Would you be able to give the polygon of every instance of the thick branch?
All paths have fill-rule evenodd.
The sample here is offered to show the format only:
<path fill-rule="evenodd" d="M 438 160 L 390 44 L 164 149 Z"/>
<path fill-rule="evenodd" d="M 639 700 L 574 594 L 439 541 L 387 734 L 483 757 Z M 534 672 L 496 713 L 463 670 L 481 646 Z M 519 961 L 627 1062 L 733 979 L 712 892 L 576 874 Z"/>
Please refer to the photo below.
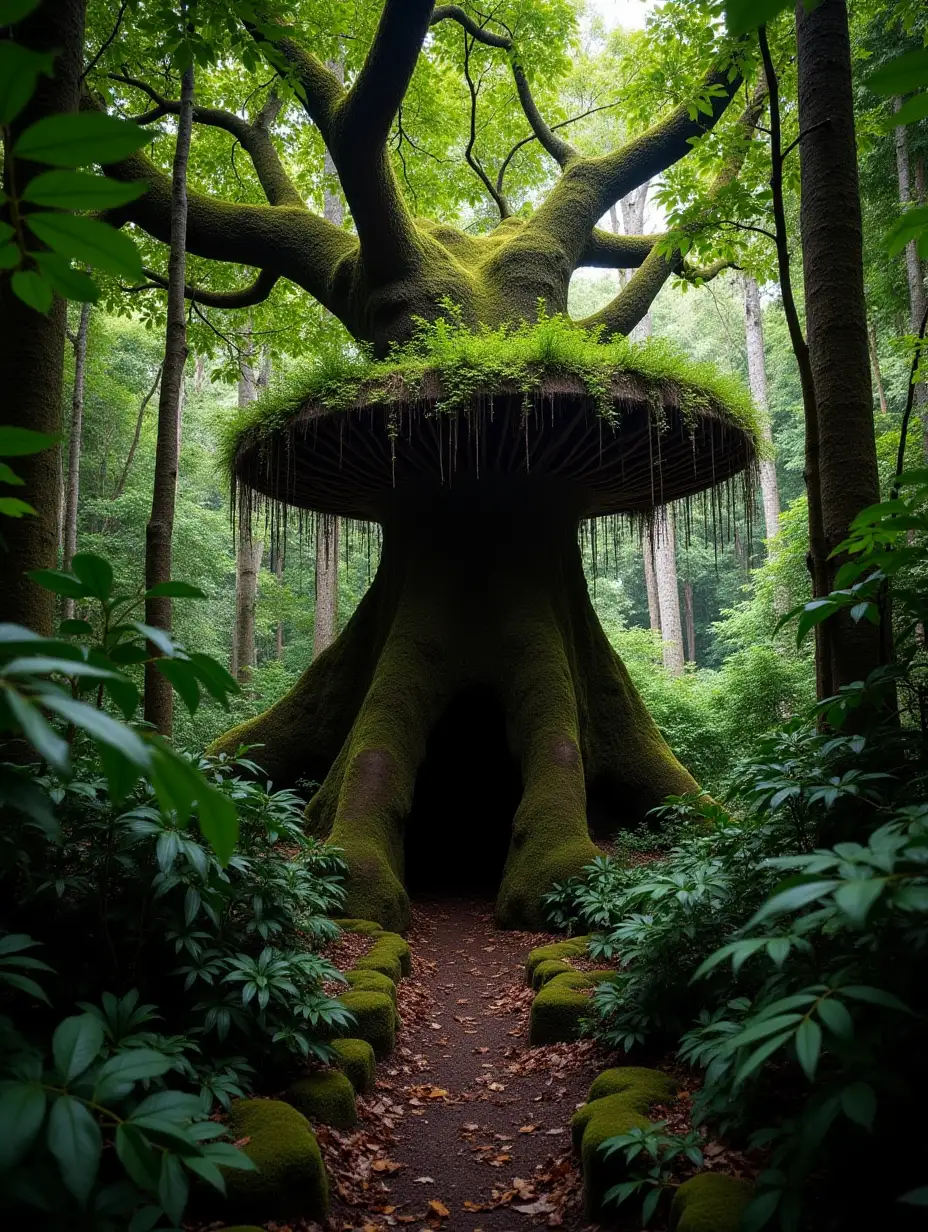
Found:
<path fill-rule="evenodd" d="M 268 270 L 262 270 L 253 283 L 246 287 L 235 291 L 211 291 L 185 284 L 184 289 L 184 298 L 209 307 L 224 309 L 238 309 L 254 306 L 267 300 L 280 277 L 278 273 Z M 155 289 L 167 289 L 167 279 L 156 272 L 146 268 L 144 273 L 149 283 L 127 289 L 134 293 Z"/>
<path fill-rule="evenodd" d="M 270 203 L 276 206 L 304 206 L 303 199 L 286 174 L 270 135 L 269 128 L 281 104 L 272 93 L 255 123 L 251 123 L 239 116 L 221 109 L 197 106 L 193 110 L 193 123 L 219 128 L 233 135 L 249 155 L 260 183 Z M 135 78 L 118 74 L 109 74 L 112 79 L 141 90 L 156 104 L 153 109 L 136 118 L 136 123 L 145 125 L 166 115 L 179 115 L 181 103 L 163 97 L 147 83 Z"/>
<path fill-rule="evenodd" d="M 512 41 L 510 37 L 502 35 L 496 35 L 477 24 L 459 5 L 440 5 L 435 8 L 432 14 L 430 24 L 434 25 L 444 20 L 450 19 L 459 23 L 475 39 L 486 45 L 508 51 L 512 46 Z"/>
<path fill-rule="evenodd" d="M 604 328 L 607 335 L 627 335 L 644 319 L 657 295 L 673 271 L 674 264 L 670 256 L 653 248 L 619 294 L 601 310 L 578 323 L 586 329 Z"/>
<path fill-rule="evenodd" d="M 628 269 L 640 267 L 658 241 L 665 237 L 661 234 L 639 235 L 618 235 L 596 228 L 593 232 L 577 264 L 582 266 L 611 269 Z"/>

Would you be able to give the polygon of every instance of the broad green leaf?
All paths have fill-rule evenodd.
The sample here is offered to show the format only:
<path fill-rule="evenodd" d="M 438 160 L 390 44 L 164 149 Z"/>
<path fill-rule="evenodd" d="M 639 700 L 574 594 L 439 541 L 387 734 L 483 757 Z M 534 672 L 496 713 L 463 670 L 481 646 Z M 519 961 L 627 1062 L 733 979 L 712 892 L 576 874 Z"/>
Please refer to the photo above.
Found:
<path fill-rule="evenodd" d="M 203 1154 L 212 1161 L 223 1167 L 246 1171 L 256 1171 L 256 1166 L 249 1156 L 229 1142 L 213 1142 L 203 1147 Z"/>
<path fill-rule="evenodd" d="M 39 252 L 30 254 L 39 266 L 44 277 L 54 290 L 63 298 L 77 302 L 97 303 L 100 293 L 99 288 L 90 276 L 80 270 L 74 268 L 66 257 L 50 252 Z"/>
<path fill-rule="evenodd" d="M 4 463 L 0 463 L 0 482 L 13 486 L 24 486 L 25 481 L 14 472 L 9 466 Z"/>
<path fill-rule="evenodd" d="M 20 136 L 13 150 L 14 157 L 61 167 L 77 167 L 93 164 L 113 163 L 125 158 L 141 148 L 150 138 L 143 129 L 133 123 L 97 111 L 83 111 L 43 118 L 26 129 Z"/>
<path fill-rule="evenodd" d="M 29 182 L 22 194 L 23 200 L 34 204 L 71 211 L 108 209 L 123 205 L 136 199 L 148 189 L 146 181 L 119 181 L 98 174 L 71 170 L 50 170 L 39 175 Z"/>
<path fill-rule="evenodd" d="M 24 516 L 33 516 L 37 515 L 37 510 L 30 504 L 18 498 L 8 497 L 0 497 L 0 515 L 19 519 Z"/>
<path fill-rule="evenodd" d="M 132 625 L 141 633 L 164 655 L 173 656 L 175 652 L 175 645 L 169 634 L 160 628 L 133 620 Z"/>
<path fill-rule="evenodd" d="M 238 841 L 238 817 L 234 803 L 229 797 L 206 784 L 204 779 L 204 788 L 197 799 L 197 814 L 199 827 L 203 835 L 213 848 L 222 865 L 226 865 L 233 854 Z"/>
<path fill-rule="evenodd" d="M 877 1102 L 875 1093 L 869 1084 L 860 1081 L 843 1088 L 840 1097 L 842 1110 L 849 1119 L 869 1130 L 872 1129 L 873 1122 L 876 1112 Z"/>
<path fill-rule="evenodd" d="M 908 1006 L 893 994 L 876 987 L 860 985 L 846 985 L 841 988 L 842 995 L 850 997 L 855 1000 L 877 1005 L 907 1013 L 912 1012 Z"/>
<path fill-rule="evenodd" d="M 728 32 L 733 35 L 743 35 L 755 30 L 769 22 L 781 12 L 793 6 L 793 0 L 727 0 L 725 7 L 725 15 Z"/>
<path fill-rule="evenodd" d="M 13 269 L 21 263 L 22 255 L 18 247 L 15 243 L 2 243 L 0 246 L 0 270 L 4 270 Z"/>
<path fill-rule="evenodd" d="M 0 457 L 35 455 L 58 444 L 60 439 L 58 436 L 43 433 L 23 428 L 4 425 L 0 427 Z"/>
<path fill-rule="evenodd" d="M 158 1198 L 165 1211 L 174 1224 L 180 1225 L 187 1201 L 189 1186 L 181 1163 L 176 1155 L 165 1153 L 162 1158 L 161 1171 L 158 1189 Z"/>
<path fill-rule="evenodd" d="M 14 25 L 36 9 L 41 0 L 0 0 L 0 26 L 9 26 Z"/>
<path fill-rule="evenodd" d="M 200 701 L 200 694 L 195 672 L 193 665 L 187 661 L 162 657 L 155 660 L 155 667 L 171 684 L 182 699 L 188 711 L 192 714 L 196 711 Z"/>
<path fill-rule="evenodd" d="M 834 997 L 826 997 L 818 1004 L 817 1011 L 822 1021 L 829 1030 L 840 1039 L 849 1039 L 854 1034 L 854 1026 L 852 1017 L 844 1004 Z"/>
<path fill-rule="evenodd" d="M 12 288 L 16 296 L 29 307 L 44 315 L 49 311 L 53 302 L 53 291 L 51 285 L 39 274 L 32 270 L 18 270 L 12 274 L 11 282 Z"/>
<path fill-rule="evenodd" d="M 68 619 L 61 622 L 59 626 L 59 633 L 69 636 L 74 636 L 84 638 L 92 638 L 94 635 L 94 627 L 90 622 L 80 619 Z"/>
<path fill-rule="evenodd" d="M 26 215 L 26 226 L 54 251 L 64 256 L 135 281 L 141 280 L 143 274 L 142 260 L 137 247 L 128 235 L 98 220 L 82 216 L 62 213 L 40 213 Z"/>
<path fill-rule="evenodd" d="M 841 883 L 832 879 L 801 883 L 774 895 L 761 907 L 749 923 L 750 927 L 772 917 L 801 909 L 835 889 Z"/>
<path fill-rule="evenodd" d="M 11 1082 L 0 1088 L 0 1173 L 16 1164 L 26 1155 L 39 1132 L 45 1119 L 46 1095 L 42 1087 L 36 1084 L 21 1082 Z"/>
<path fill-rule="evenodd" d="M 52 1050 L 55 1064 L 64 1082 L 68 1083 L 87 1069 L 97 1057 L 103 1044 L 103 1028 L 98 1018 L 89 1013 L 64 1019 L 55 1030 L 52 1041 Z"/>
<path fill-rule="evenodd" d="M 102 1147 L 102 1138 L 99 1127 L 91 1114 L 82 1103 L 70 1096 L 58 1097 L 52 1108 L 48 1121 L 47 1144 L 57 1162 L 65 1185 L 83 1207 L 85 1205 L 96 1180 Z"/>
<path fill-rule="evenodd" d="M 184 1157 L 184 1165 L 221 1194 L 225 1194 L 226 1190 L 224 1177 L 217 1166 L 209 1160 L 201 1157 Z"/>
<path fill-rule="evenodd" d="M 157 1115 L 183 1123 L 203 1115 L 203 1105 L 200 1096 L 174 1090 L 156 1091 L 144 1099 L 134 1111 L 134 1116 Z"/>
<path fill-rule="evenodd" d="M 928 84 L 928 48 L 922 48 L 904 53 L 896 57 L 870 74 L 866 83 L 874 92 L 889 96 L 907 94 Z"/>
<path fill-rule="evenodd" d="M 98 749 L 111 797 L 116 806 L 122 804 L 129 796 L 140 776 L 139 767 L 109 745 L 101 744 Z"/>
<path fill-rule="evenodd" d="M 820 1055 L 822 1039 L 822 1031 L 817 1022 L 810 1018 L 806 1018 L 801 1024 L 796 1033 L 795 1046 L 798 1060 L 810 1081 L 814 1080 Z"/>
<path fill-rule="evenodd" d="M 173 580 L 157 584 L 145 592 L 145 598 L 161 597 L 207 599 L 208 597 L 201 589 L 187 582 Z"/>
<path fill-rule="evenodd" d="M 161 1076 L 171 1070 L 172 1060 L 163 1054 L 152 1049 L 131 1048 L 117 1054 L 109 1059 L 102 1067 L 98 1076 L 98 1083 L 114 1077 L 124 1081 L 136 1082 L 142 1080 Z"/>
<path fill-rule="evenodd" d="M 884 123 L 884 128 L 888 131 L 899 127 L 917 123 L 928 117 L 928 91 L 914 96 L 906 100 L 900 108 L 892 116 L 887 118 Z"/>
<path fill-rule="evenodd" d="M 24 737 L 40 757 L 62 774 L 67 774 L 70 765 L 68 743 L 57 734 L 34 704 L 13 689 L 8 689 L 5 695 L 6 702 L 14 719 L 21 729 Z"/>
<path fill-rule="evenodd" d="M 12 41 L 7 40 L 0 43 L 0 124 L 9 124 L 31 98 L 40 74 L 51 75 L 53 69 L 54 57 L 46 53 L 35 52 Z"/>
<path fill-rule="evenodd" d="M 90 592 L 76 577 L 63 571 L 50 569 L 38 569 L 27 572 L 27 576 L 33 581 L 44 588 L 62 596 L 70 598 L 90 598 Z"/>
<path fill-rule="evenodd" d="M 791 1028 L 802 1021 L 803 1015 L 799 1013 L 790 1013 L 775 1016 L 765 1020 L 754 1023 L 737 1034 L 730 1041 L 732 1047 L 739 1047 L 751 1043 L 789 1027 Z"/>
<path fill-rule="evenodd" d="M 885 882 L 880 878 L 856 879 L 844 883 L 836 891 L 834 897 L 836 904 L 844 914 L 861 928 L 865 923 L 870 909 L 885 889 Z"/>
<path fill-rule="evenodd" d="M 39 695 L 42 703 L 45 707 L 54 711 L 96 740 L 108 745 L 128 758 L 143 770 L 147 769 L 151 762 L 150 749 L 133 729 L 117 721 L 107 714 L 83 702 L 57 693 L 44 692 Z"/>
<path fill-rule="evenodd" d="M 763 1065 L 766 1060 L 793 1036 L 793 1030 L 788 1030 L 769 1039 L 757 1049 L 742 1063 L 735 1077 L 735 1087 L 739 1086 L 753 1073 Z"/>
<path fill-rule="evenodd" d="M 77 553 L 73 558 L 71 564 L 72 571 L 88 589 L 93 596 L 103 601 L 108 600 L 112 592 L 113 580 L 113 571 L 108 561 L 101 557 L 90 553 Z"/>
<path fill-rule="evenodd" d="M 129 1123 L 124 1122 L 118 1126 L 115 1141 L 117 1155 L 131 1179 L 143 1190 L 149 1192 L 157 1192 L 160 1169 L 159 1153 L 149 1144 L 141 1130 Z"/>
<path fill-rule="evenodd" d="M 108 679 L 114 675 L 112 671 L 94 666 L 89 663 L 71 659 L 62 659 L 46 656 L 15 658 L 0 669 L 0 675 L 11 676 L 20 676 L 45 675 L 56 672 L 79 678 L 102 680 Z"/>
<path fill-rule="evenodd" d="M 140 1208 L 133 1216 L 128 1227 L 128 1232 L 151 1232 L 162 1219 L 163 1213 L 161 1206 L 151 1205 Z"/>
<path fill-rule="evenodd" d="M 195 651 L 189 657 L 191 662 L 195 665 L 199 678 L 213 697 L 225 704 L 227 695 L 239 691 L 239 686 L 236 680 L 224 667 L 211 657 Z"/>

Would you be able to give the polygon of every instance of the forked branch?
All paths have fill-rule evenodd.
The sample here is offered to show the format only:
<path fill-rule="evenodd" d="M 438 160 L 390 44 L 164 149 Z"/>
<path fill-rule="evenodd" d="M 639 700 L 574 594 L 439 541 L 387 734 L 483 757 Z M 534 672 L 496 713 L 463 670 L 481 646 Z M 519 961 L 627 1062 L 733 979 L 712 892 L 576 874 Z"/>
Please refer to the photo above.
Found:
<path fill-rule="evenodd" d="M 210 307 L 224 309 L 237 309 L 255 306 L 267 300 L 281 276 L 273 271 L 262 270 L 250 286 L 234 291 L 213 291 L 185 284 L 184 291 L 185 299 Z M 127 289 L 133 293 L 167 288 L 167 278 L 147 268 L 143 271 L 149 283 Z"/>

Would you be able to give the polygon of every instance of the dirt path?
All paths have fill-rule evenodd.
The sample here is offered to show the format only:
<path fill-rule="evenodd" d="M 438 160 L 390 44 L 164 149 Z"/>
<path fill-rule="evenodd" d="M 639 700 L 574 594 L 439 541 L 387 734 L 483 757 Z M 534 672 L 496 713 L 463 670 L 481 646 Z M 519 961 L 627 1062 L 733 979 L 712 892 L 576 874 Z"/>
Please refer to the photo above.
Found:
<path fill-rule="evenodd" d="M 445 1229 L 449 1232 L 513 1232 L 551 1225 L 578 1232 L 588 1226 L 579 1209 L 580 1175 L 570 1152 L 569 1118 L 606 1060 L 591 1043 L 529 1049 L 526 1039 L 531 992 L 525 988 L 522 964 L 530 948 L 553 938 L 547 935 L 496 931 L 488 905 L 445 901 L 418 906 L 408 938 L 413 954 L 413 976 L 400 985 L 399 1006 L 403 1024 L 395 1053 L 378 1067 L 377 1094 L 361 1102 L 361 1125 L 353 1132 L 322 1131 L 321 1140 L 335 1185 L 332 1229 L 372 1232 L 399 1227 Z"/>

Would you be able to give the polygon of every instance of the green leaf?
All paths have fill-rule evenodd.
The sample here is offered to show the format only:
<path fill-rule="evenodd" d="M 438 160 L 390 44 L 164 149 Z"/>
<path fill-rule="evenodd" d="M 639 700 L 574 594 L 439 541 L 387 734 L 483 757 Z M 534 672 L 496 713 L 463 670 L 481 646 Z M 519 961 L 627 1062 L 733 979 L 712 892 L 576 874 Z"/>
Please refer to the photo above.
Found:
<path fill-rule="evenodd" d="M 113 571 L 108 561 L 100 556 L 89 553 L 77 553 L 73 558 L 71 564 L 72 570 L 93 596 L 103 601 L 107 600 L 112 593 L 113 579 Z"/>
<path fill-rule="evenodd" d="M 905 101 L 898 111 L 886 119 L 883 126 L 885 131 L 890 131 L 898 127 L 905 126 L 919 122 L 928 116 L 928 91 L 914 96 Z"/>
<path fill-rule="evenodd" d="M 828 997 L 819 1002 L 817 1009 L 820 1018 L 827 1028 L 836 1036 L 841 1039 L 848 1039 L 852 1037 L 854 1032 L 853 1020 L 849 1012 L 842 1002 L 833 997 Z"/>
<path fill-rule="evenodd" d="M 20 477 L 8 466 L 4 463 L 0 463 L 0 482 L 13 486 L 23 486 L 25 481 Z"/>
<path fill-rule="evenodd" d="M 61 213 L 28 214 L 25 220 L 28 228 L 54 251 L 62 255 L 137 282 L 143 275 L 141 256 L 135 244 L 129 236 L 109 225 L 88 217 Z"/>
<path fill-rule="evenodd" d="M 793 7 L 793 0 L 727 0 L 725 7 L 726 24 L 729 34 L 736 36 L 749 33 L 768 23 L 785 9 Z"/>
<path fill-rule="evenodd" d="M 28 515 L 37 515 L 37 510 L 27 502 L 17 498 L 7 497 L 0 497 L 0 515 L 16 518 L 20 518 Z"/>
<path fill-rule="evenodd" d="M 10 26 L 16 24 L 37 8 L 41 0 L 0 0 L 0 26 Z"/>
<path fill-rule="evenodd" d="M 806 1018 L 802 1023 L 796 1033 L 795 1045 L 798 1060 L 810 1081 L 814 1080 L 821 1049 L 822 1032 L 817 1022 L 810 1018 Z"/>
<path fill-rule="evenodd" d="M 21 263 L 22 255 L 17 245 L 13 243 L 2 243 L 0 246 L 0 270 L 4 270 L 13 269 Z"/>
<path fill-rule="evenodd" d="M 85 638 L 92 638 L 94 635 L 94 627 L 90 622 L 80 619 L 68 619 L 61 622 L 59 626 L 59 633 L 69 636 Z"/>
<path fill-rule="evenodd" d="M 165 1090 L 155 1092 L 144 1099 L 134 1111 L 134 1116 L 157 1115 L 183 1123 L 203 1115 L 203 1104 L 200 1096 L 174 1090 Z"/>
<path fill-rule="evenodd" d="M 100 293 L 99 288 L 89 275 L 73 267 L 68 259 L 56 253 L 48 252 L 36 252 L 30 254 L 39 266 L 43 275 L 53 289 L 63 298 L 77 302 L 97 303 Z"/>
<path fill-rule="evenodd" d="M 180 1161 L 175 1155 L 165 1153 L 162 1159 L 161 1172 L 158 1189 L 158 1198 L 167 1215 L 175 1225 L 180 1225 L 187 1201 L 189 1185 Z"/>
<path fill-rule="evenodd" d="M 172 598 L 188 598 L 205 599 L 209 597 L 199 588 L 186 582 L 174 580 L 157 584 L 145 592 L 145 598 L 167 597 Z"/>
<path fill-rule="evenodd" d="M 222 1167 L 245 1171 L 256 1171 L 256 1166 L 249 1156 L 229 1142 L 215 1142 L 204 1145 L 203 1154 L 213 1162 Z"/>
<path fill-rule="evenodd" d="M 102 1067 L 98 1076 L 98 1084 L 115 1077 L 123 1082 L 133 1082 L 161 1076 L 170 1070 L 173 1064 L 172 1059 L 152 1049 L 130 1048 L 111 1057 Z"/>
<path fill-rule="evenodd" d="M 0 427 L 0 457 L 19 456 L 25 456 L 37 454 L 59 443 L 60 437 L 23 428 L 4 425 Z"/>
<path fill-rule="evenodd" d="M 16 296 L 29 307 L 44 315 L 50 310 L 53 300 L 53 291 L 49 283 L 39 274 L 32 270 L 18 270 L 12 274 L 11 282 L 12 288 Z"/>
<path fill-rule="evenodd" d="M 122 804 L 129 796 L 140 776 L 140 769 L 120 752 L 105 744 L 100 744 L 98 750 L 112 800 L 117 805 Z"/>
<path fill-rule="evenodd" d="M 44 656 L 14 658 L 0 669 L 0 675 L 9 676 L 41 676 L 56 672 L 79 678 L 103 680 L 115 675 L 111 670 L 100 668 L 88 663 L 77 660 Z"/>
<path fill-rule="evenodd" d="M 68 1083 L 87 1069 L 97 1057 L 103 1044 L 103 1028 L 99 1019 L 91 1013 L 65 1018 L 55 1030 L 52 1041 L 52 1050 L 55 1064 L 64 1082 Z"/>
<path fill-rule="evenodd" d="M 782 1014 L 755 1022 L 733 1037 L 730 1042 L 733 1048 L 742 1046 L 768 1036 L 785 1028 L 793 1026 L 802 1020 L 803 1015 L 799 1013 Z"/>
<path fill-rule="evenodd" d="M 911 1190 L 901 1196 L 898 1201 L 911 1205 L 922 1206 L 928 1206 L 928 1186 Z"/>
<path fill-rule="evenodd" d="M 237 681 L 223 666 L 209 656 L 198 652 L 190 653 L 189 659 L 196 667 L 198 676 L 210 694 L 224 704 L 228 694 L 238 692 L 239 688 Z"/>
<path fill-rule="evenodd" d="M 47 1145 L 57 1161 L 65 1186 L 84 1207 L 96 1180 L 102 1147 L 102 1138 L 99 1127 L 91 1114 L 82 1103 L 70 1096 L 65 1095 L 58 1098 L 52 1108 L 48 1124 Z"/>
<path fill-rule="evenodd" d="M 845 882 L 836 891 L 834 895 L 835 903 L 852 922 L 861 927 L 866 923 L 867 916 L 871 908 L 883 892 L 886 883 L 880 878 L 864 879 L 860 878 Z"/>
<path fill-rule="evenodd" d="M 847 1117 L 854 1122 L 871 1131 L 876 1112 L 877 1102 L 875 1093 L 869 1084 L 860 1081 L 843 1088 L 840 1095 L 841 1107 Z"/>
<path fill-rule="evenodd" d="M 793 1036 L 793 1031 L 789 1030 L 781 1033 L 768 1040 L 752 1053 L 739 1068 L 735 1078 L 735 1087 L 739 1086 L 753 1073 L 776 1051 Z"/>
<path fill-rule="evenodd" d="M 70 768 L 69 747 L 66 741 L 56 733 L 39 710 L 31 701 L 10 688 L 5 695 L 6 702 L 14 719 L 21 729 L 24 737 L 42 759 L 61 773 L 66 774 Z"/>
<path fill-rule="evenodd" d="M 866 82 L 870 89 L 877 93 L 888 96 L 908 94 L 917 89 L 928 84 L 928 48 L 923 48 L 904 53 L 896 57 L 870 74 Z"/>
<path fill-rule="evenodd" d="M 30 50 L 12 41 L 6 40 L 0 43 L 0 124 L 8 125 L 32 97 L 40 73 L 51 77 L 54 59 L 51 55 Z"/>
<path fill-rule="evenodd" d="M 141 1130 L 129 1123 L 124 1122 L 117 1127 L 115 1144 L 117 1155 L 131 1179 L 143 1190 L 149 1192 L 157 1192 L 160 1169 L 159 1155 L 146 1139 Z"/>
<path fill-rule="evenodd" d="M 908 1006 L 893 994 L 883 989 L 870 986 L 852 985 L 845 985 L 840 990 L 843 995 L 853 999 L 906 1013 L 912 1012 Z"/>
<path fill-rule="evenodd" d="M 53 710 L 97 741 L 109 745 L 145 771 L 151 764 L 150 749 L 132 728 L 115 720 L 109 715 L 83 702 L 57 693 L 44 692 L 39 695 L 42 703 L 47 708 Z"/>
<path fill-rule="evenodd" d="M 84 111 L 47 117 L 29 126 L 20 136 L 13 149 L 14 157 L 61 167 L 78 167 L 93 163 L 104 164 L 120 161 L 144 146 L 150 138 L 143 129 L 131 122 L 96 111 Z"/>
<path fill-rule="evenodd" d="M 758 911 L 749 923 L 748 927 L 752 927 L 771 917 L 798 910 L 829 893 L 841 883 L 836 880 L 817 880 L 810 883 L 805 882 L 773 895 Z"/>
<path fill-rule="evenodd" d="M 34 582 L 45 589 L 68 598 L 90 598 L 90 593 L 84 585 L 75 577 L 69 573 L 63 571 L 50 569 L 38 569 L 27 572 L 27 576 Z"/>
<path fill-rule="evenodd" d="M 11 1082 L 0 1088 L 0 1174 L 15 1165 L 26 1155 L 39 1132 L 45 1119 L 46 1097 L 44 1090 L 39 1086 L 31 1083 Z"/>
<path fill-rule="evenodd" d="M 188 710 L 191 714 L 195 713 L 200 701 L 200 694 L 194 667 L 187 661 L 162 657 L 155 660 L 155 667 L 171 684 L 180 696 Z"/>
<path fill-rule="evenodd" d="M 146 181 L 119 181 L 98 174 L 71 170 L 53 170 L 42 173 L 29 182 L 22 194 L 22 200 L 38 205 L 72 211 L 109 209 L 129 203 L 143 194 L 149 188 Z"/>
<path fill-rule="evenodd" d="M 226 1190 L 224 1177 L 217 1166 L 207 1159 L 200 1157 L 185 1157 L 183 1162 L 185 1166 L 214 1188 L 221 1194 L 225 1194 Z"/>
<path fill-rule="evenodd" d="M 207 785 L 204 779 L 204 788 L 197 800 L 197 814 L 200 831 L 213 848 L 221 864 L 225 866 L 233 854 L 238 841 L 239 832 L 237 811 L 232 800 L 221 792 Z"/>

